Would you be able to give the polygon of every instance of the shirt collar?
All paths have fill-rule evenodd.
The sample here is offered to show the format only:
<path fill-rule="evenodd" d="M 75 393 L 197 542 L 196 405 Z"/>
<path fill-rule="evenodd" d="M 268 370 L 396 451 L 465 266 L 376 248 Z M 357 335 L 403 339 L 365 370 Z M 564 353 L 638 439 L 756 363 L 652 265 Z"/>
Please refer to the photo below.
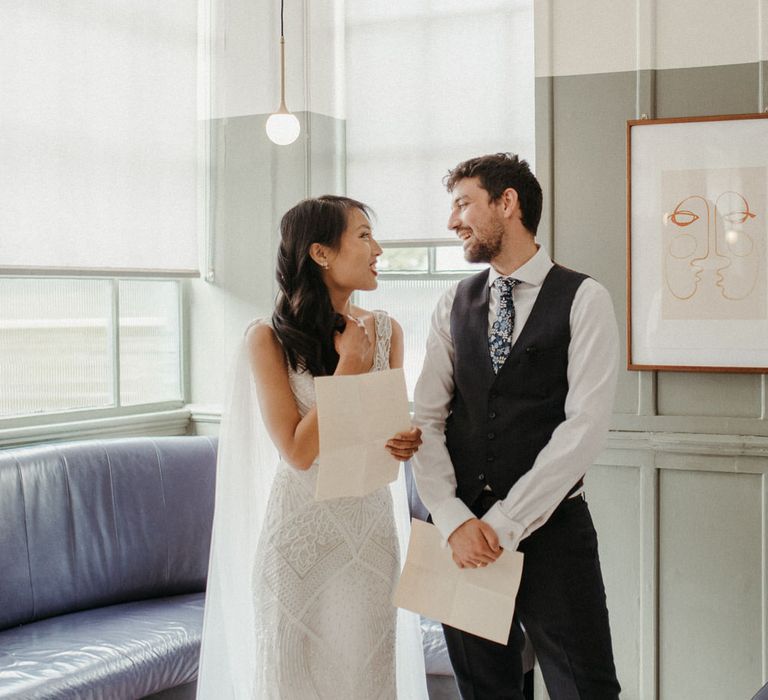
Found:
<path fill-rule="evenodd" d="M 535 255 L 518 269 L 508 276 L 509 277 L 534 286 L 541 286 L 546 276 L 554 265 L 543 245 L 538 244 L 538 249 Z M 488 285 L 491 287 L 497 278 L 504 277 L 491 265 L 489 269 Z"/>

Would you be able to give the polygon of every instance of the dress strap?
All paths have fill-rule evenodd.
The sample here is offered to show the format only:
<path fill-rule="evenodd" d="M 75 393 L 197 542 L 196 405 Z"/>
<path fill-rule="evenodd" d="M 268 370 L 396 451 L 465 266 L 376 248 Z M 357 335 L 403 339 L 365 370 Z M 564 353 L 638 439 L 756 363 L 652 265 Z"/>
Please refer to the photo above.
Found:
<path fill-rule="evenodd" d="M 373 371 L 378 371 L 389 368 L 389 362 L 392 332 L 392 327 L 391 318 L 386 311 L 380 310 L 373 310 L 372 313 L 374 317 L 376 338 L 376 346 L 373 367 Z"/>

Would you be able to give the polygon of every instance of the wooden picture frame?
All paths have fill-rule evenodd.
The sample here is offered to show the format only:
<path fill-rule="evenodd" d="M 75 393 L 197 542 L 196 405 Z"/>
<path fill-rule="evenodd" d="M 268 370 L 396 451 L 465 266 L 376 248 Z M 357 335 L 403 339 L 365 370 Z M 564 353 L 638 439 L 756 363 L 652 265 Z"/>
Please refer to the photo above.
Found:
<path fill-rule="evenodd" d="M 768 113 L 627 121 L 627 340 L 628 370 L 768 373 Z"/>

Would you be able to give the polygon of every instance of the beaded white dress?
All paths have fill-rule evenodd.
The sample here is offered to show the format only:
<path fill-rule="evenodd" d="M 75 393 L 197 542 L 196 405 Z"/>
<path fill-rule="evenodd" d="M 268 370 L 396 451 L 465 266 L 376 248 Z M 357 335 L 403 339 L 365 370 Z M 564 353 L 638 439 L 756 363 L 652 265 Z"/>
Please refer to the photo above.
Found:
<path fill-rule="evenodd" d="M 390 490 L 387 486 L 367 496 L 314 501 L 318 466 L 316 462 L 305 472 L 280 461 L 274 478 L 252 574 L 256 631 L 257 658 L 265 659 L 256 672 L 265 674 L 254 686 L 269 689 L 268 697 L 277 700 L 357 700 L 392 699 L 396 697 L 395 662 L 396 609 L 392 606 L 392 592 L 399 573 L 399 549 Z M 385 312 L 375 312 L 376 342 L 372 372 L 389 368 L 391 321 Z M 308 373 L 289 370 L 289 381 L 302 417 L 315 405 L 314 378 Z"/>

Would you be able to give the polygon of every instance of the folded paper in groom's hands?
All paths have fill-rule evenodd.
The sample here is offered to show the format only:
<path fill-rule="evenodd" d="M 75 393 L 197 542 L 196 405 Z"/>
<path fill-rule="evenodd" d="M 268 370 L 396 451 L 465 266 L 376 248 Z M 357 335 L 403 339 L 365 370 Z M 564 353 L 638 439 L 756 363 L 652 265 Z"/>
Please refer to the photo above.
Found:
<path fill-rule="evenodd" d="M 441 536 L 436 526 L 417 520 L 413 520 L 406 562 L 394 595 L 394 604 L 456 628 L 502 644 L 507 644 L 523 568 L 523 553 L 504 551 L 493 564 L 476 569 L 460 568 L 453 562 L 451 548 L 443 546 Z"/>
<path fill-rule="evenodd" d="M 356 375 L 315 377 L 315 390 L 318 413 L 320 452 L 318 477 L 315 498 L 319 500 L 348 496 L 363 496 L 396 479 L 399 471 L 399 463 L 385 448 L 386 442 L 398 432 L 410 430 L 411 426 L 405 380 L 402 368 Z"/>

